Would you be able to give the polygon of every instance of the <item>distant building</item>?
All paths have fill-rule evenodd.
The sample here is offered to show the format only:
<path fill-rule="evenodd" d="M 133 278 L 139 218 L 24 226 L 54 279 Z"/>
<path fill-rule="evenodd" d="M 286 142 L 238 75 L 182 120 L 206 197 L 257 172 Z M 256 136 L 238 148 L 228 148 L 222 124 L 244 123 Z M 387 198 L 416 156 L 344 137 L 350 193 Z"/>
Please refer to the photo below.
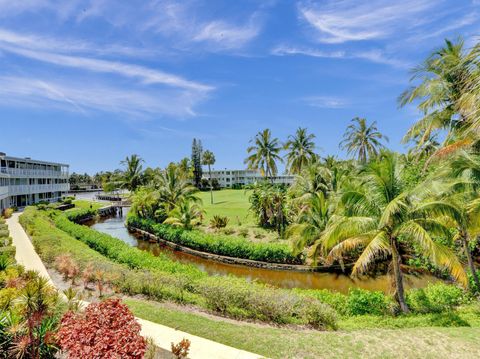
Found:
<path fill-rule="evenodd" d="M 221 188 L 229 188 L 235 186 L 233 185 L 242 186 L 252 184 L 266 180 L 259 171 L 251 170 L 231 170 L 225 169 L 223 170 L 212 170 L 212 179 L 217 179 L 218 183 Z M 278 175 L 273 178 L 273 182 L 279 184 L 283 184 L 290 185 L 294 182 L 295 176 L 293 175 Z M 208 171 L 204 171 L 203 176 L 204 178 L 208 179 L 209 177 Z"/>
<path fill-rule="evenodd" d="M 69 189 L 68 176 L 69 178 L 69 165 L 59 163 L 33 160 L 29 158 L 19 158 L 7 156 L 5 153 L 0 153 L 0 212 L 9 207 L 24 207 L 28 205 L 43 201 L 52 202 L 58 201 Z"/>

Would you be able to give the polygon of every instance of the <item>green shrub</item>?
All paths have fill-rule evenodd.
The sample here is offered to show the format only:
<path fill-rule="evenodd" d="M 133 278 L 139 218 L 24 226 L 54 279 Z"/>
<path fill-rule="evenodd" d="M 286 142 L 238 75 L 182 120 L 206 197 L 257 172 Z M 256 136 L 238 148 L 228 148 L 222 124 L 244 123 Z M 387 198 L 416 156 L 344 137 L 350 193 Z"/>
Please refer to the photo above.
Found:
<path fill-rule="evenodd" d="M 7 258 L 14 259 L 15 257 L 16 251 L 16 247 L 14 246 L 7 246 L 3 247 L 0 247 L 0 256 L 6 256 Z"/>
<path fill-rule="evenodd" d="M 6 224 L 6 222 L 5 218 L 4 218 L 0 216 L 0 224 Z"/>
<path fill-rule="evenodd" d="M 241 228 L 238 233 L 240 236 L 244 238 L 248 237 L 249 233 L 249 230 L 246 228 Z"/>
<path fill-rule="evenodd" d="M 5 223 L 0 223 L 0 231 L 7 230 L 8 230 L 8 225 Z"/>
<path fill-rule="evenodd" d="M 388 299 L 383 292 L 377 291 L 370 291 L 356 288 L 358 289 L 351 289 L 347 297 L 347 311 L 349 315 L 362 315 L 366 314 L 381 315 L 385 314 L 388 310 L 389 306 L 389 302 Z"/>
<path fill-rule="evenodd" d="M 344 315 L 349 315 L 347 304 L 347 295 L 329 290 L 325 289 L 294 289 L 295 292 L 302 295 L 315 298 L 321 302 L 326 304 L 335 309 L 339 314 Z"/>
<path fill-rule="evenodd" d="M 3 229 L 5 230 L 0 230 L 0 238 L 7 237 L 9 236 L 9 232 L 8 229 Z"/>
<path fill-rule="evenodd" d="M 86 220 L 87 219 L 94 217 L 97 215 L 97 210 L 96 210 L 92 208 L 79 208 L 81 209 L 76 209 L 65 213 L 68 219 L 69 220 L 75 223 L 78 223 Z"/>
<path fill-rule="evenodd" d="M 229 221 L 229 218 L 225 216 L 214 215 L 212 219 L 210 221 L 210 227 L 213 228 L 217 229 L 224 228 L 226 227 Z"/>
<path fill-rule="evenodd" d="M 408 305 L 412 311 L 419 313 L 438 313 L 446 311 L 450 311 L 464 302 L 464 294 L 463 290 L 455 286 L 442 283 L 437 283 L 435 284 L 429 284 L 426 288 L 418 289 L 413 289 L 407 292 L 406 300 Z"/>
<path fill-rule="evenodd" d="M 292 254 L 288 245 L 280 243 L 254 243 L 249 241 L 244 238 L 231 236 L 223 236 L 219 234 L 211 234 L 205 233 L 195 230 L 189 231 L 184 229 L 163 224 L 158 224 L 151 220 L 143 219 L 130 215 L 127 221 L 128 226 L 134 227 L 144 230 L 168 241 L 197 250 L 225 256 L 277 263 L 301 263 L 300 259 Z"/>

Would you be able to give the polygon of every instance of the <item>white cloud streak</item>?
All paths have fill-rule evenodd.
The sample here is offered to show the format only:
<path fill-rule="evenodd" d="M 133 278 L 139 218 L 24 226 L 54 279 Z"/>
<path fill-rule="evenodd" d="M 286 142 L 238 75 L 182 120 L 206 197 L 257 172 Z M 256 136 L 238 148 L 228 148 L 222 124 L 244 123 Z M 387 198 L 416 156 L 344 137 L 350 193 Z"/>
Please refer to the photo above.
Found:
<path fill-rule="evenodd" d="M 347 107 L 349 102 L 344 99 L 336 97 L 330 96 L 311 96 L 300 99 L 306 103 L 310 106 L 320 108 L 337 109 Z"/>
<path fill-rule="evenodd" d="M 418 27 L 424 20 L 419 20 L 417 15 L 428 15 L 428 11 L 443 0 L 406 0 L 395 2 L 388 2 L 381 0 L 375 0 L 360 2 L 355 0 L 333 1 L 329 0 L 320 4 L 305 3 L 298 6 L 300 16 L 317 31 L 316 40 L 323 43 L 335 44 L 350 41 L 370 40 L 386 38 L 398 30 Z"/>
<path fill-rule="evenodd" d="M 190 117 L 195 115 L 193 107 L 204 99 L 204 95 L 173 90 L 153 91 L 148 93 L 132 89 L 125 90 L 103 84 L 90 85 L 78 80 L 65 83 L 38 78 L 24 77 L 2 76 L 0 80 L 2 84 L 0 88 L 0 103 L 4 105 L 23 106 L 45 109 L 54 108 L 71 111 L 87 115 L 92 111 L 98 111 L 114 113 L 131 117 L 171 116 L 176 117 Z"/>

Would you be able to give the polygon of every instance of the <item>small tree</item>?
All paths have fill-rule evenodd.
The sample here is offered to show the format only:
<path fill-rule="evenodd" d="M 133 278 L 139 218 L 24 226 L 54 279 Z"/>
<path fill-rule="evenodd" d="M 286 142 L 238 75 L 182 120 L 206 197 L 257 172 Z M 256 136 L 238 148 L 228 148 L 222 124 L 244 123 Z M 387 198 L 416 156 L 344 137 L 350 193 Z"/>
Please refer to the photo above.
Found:
<path fill-rule="evenodd" d="M 194 185 L 198 188 L 200 188 L 201 184 L 202 174 L 202 156 L 203 150 L 201 140 L 193 139 L 192 148 L 192 153 L 191 158 L 193 167 L 194 181 Z"/>
<path fill-rule="evenodd" d="M 209 176 L 209 180 L 211 199 L 211 204 L 213 204 L 213 186 L 212 181 L 211 166 L 214 165 L 216 160 L 214 155 L 212 151 L 206 150 L 203 155 L 202 161 L 203 165 L 207 165 L 208 166 Z"/>
<path fill-rule="evenodd" d="M 88 306 L 83 314 L 75 314 L 72 312 L 67 312 L 62 319 L 58 337 L 60 347 L 68 353 L 69 358 L 87 358 L 91 357 L 106 358 L 127 358 L 138 359 L 143 358 L 147 347 L 147 341 L 139 334 L 141 328 L 130 311 L 127 306 L 121 303 L 120 299 L 109 299 L 99 303 L 93 303 Z"/>

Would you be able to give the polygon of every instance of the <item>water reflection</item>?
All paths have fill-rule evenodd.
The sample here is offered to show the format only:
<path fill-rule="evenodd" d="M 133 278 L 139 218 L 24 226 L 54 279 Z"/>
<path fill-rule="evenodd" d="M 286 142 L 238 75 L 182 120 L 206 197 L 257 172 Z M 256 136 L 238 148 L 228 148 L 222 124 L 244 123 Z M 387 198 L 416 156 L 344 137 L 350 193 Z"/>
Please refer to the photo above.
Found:
<path fill-rule="evenodd" d="M 363 278 L 359 280 L 353 280 L 348 276 L 340 274 L 299 272 L 272 270 L 220 263 L 177 251 L 163 245 L 142 240 L 138 238 L 127 230 L 124 224 L 126 218 L 118 216 L 101 219 L 91 225 L 91 227 L 101 232 L 109 234 L 125 242 L 142 250 L 149 251 L 155 255 L 166 253 L 174 259 L 183 263 L 192 264 L 209 274 L 226 275 L 230 274 L 246 278 L 250 280 L 256 280 L 280 287 L 287 288 L 329 289 L 344 293 L 348 292 L 349 288 L 359 288 L 389 292 L 391 288 L 388 276 L 380 276 L 373 278 Z M 435 277 L 426 275 L 419 276 L 406 276 L 405 280 L 407 288 L 426 286 L 430 282 L 438 281 Z M 126 216 L 126 210 L 122 215 Z"/>

